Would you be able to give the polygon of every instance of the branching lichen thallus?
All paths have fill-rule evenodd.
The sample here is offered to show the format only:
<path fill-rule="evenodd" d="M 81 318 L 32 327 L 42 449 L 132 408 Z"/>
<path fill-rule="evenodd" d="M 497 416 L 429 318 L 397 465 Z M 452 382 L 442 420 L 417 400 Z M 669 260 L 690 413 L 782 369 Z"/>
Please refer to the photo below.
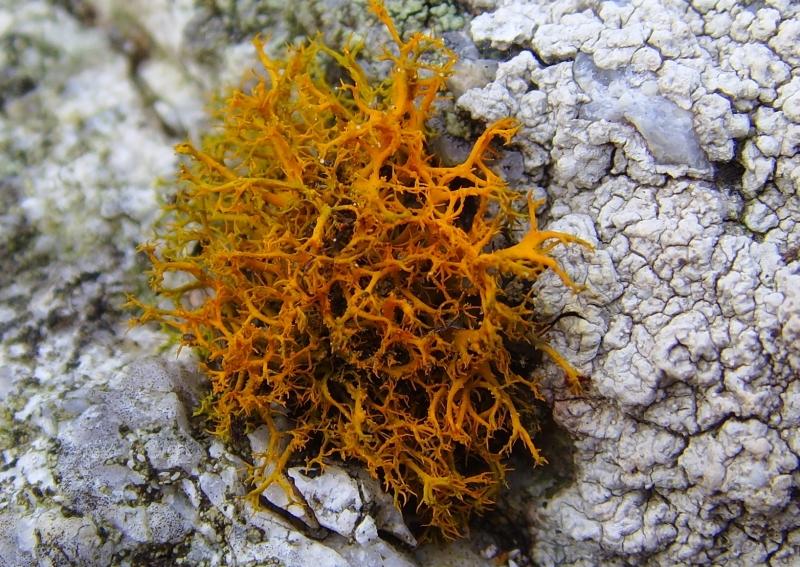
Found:
<path fill-rule="evenodd" d="M 470 514 L 487 508 L 504 480 L 507 454 L 519 443 L 542 463 L 525 418 L 538 391 L 536 376 L 514 372 L 509 343 L 544 352 L 563 369 L 571 388 L 578 388 L 578 372 L 546 342 L 532 310 L 533 291 L 509 293 L 508 281 L 531 283 L 549 269 L 572 291 L 578 288 L 551 253 L 558 244 L 587 244 L 573 235 L 537 229 L 535 203 L 510 187 L 486 164 L 493 140 L 510 141 L 516 129 L 512 118 L 489 125 L 461 164 L 445 167 L 429 151 L 426 125 L 455 59 L 440 40 L 418 32 L 403 40 L 382 5 L 373 0 L 369 5 L 390 34 L 393 47 L 383 55 L 392 68 L 383 80 L 372 80 L 357 61 L 357 47 L 334 51 L 316 39 L 289 49 L 285 59 L 270 59 L 259 39 L 254 42 L 263 70 L 247 90 L 234 90 L 214 111 L 215 125 L 198 146 L 187 142 L 176 147 L 185 158 L 179 173 L 179 185 L 152 242 L 141 247 L 151 261 L 151 286 L 159 298 L 155 305 L 132 299 L 142 311 L 137 322 L 158 321 L 175 331 L 182 344 L 196 350 L 213 387 L 201 409 L 219 435 L 230 436 L 234 424 L 266 425 L 270 433 L 266 453 L 250 473 L 255 497 L 273 483 L 294 494 L 285 470 L 293 461 L 323 467 L 335 459 L 359 462 L 392 493 L 398 506 L 413 506 L 418 520 L 451 538 L 462 535 Z M 502 237 L 527 223 L 531 224 L 519 242 L 501 245 Z"/>

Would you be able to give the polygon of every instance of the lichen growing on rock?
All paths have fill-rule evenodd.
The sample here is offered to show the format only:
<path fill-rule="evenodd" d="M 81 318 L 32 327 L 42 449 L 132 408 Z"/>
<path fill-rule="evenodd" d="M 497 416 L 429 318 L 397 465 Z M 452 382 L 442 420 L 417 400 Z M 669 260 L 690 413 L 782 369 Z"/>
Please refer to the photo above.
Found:
<path fill-rule="evenodd" d="M 509 350 L 520 345 L 546 353 L 565 370 L 569 384 L 578 389 L 578 373 L 543 340 L 543 325 L 534 322 L 532 281 L 550 269 L 571 289 L 578 289 L 550 252 L 560 243 L 588 244 L 569 234 L 537 230 L 533 203 L 507 187 L 487 164 L 493 140 L 510 141 L 516 127 L 511 119 L 490 125 L 462 164 L 445 168 L 428 152 L 425 125 L 455 59 L 440 40 L 418 33 L 403 41 L 382 6 L 373 0 L 370 7 L 389 31 L 395 47 L 384 55 L 392 67 L 386 79 L 373 82 L 357 63 L 357 48 L 335 51 L 315 40 L 290 49 L 285 61 L 268 58 L 259 40 L 255 42 L 264 73 L 255 75 L 252 88 L 236 90 L 214 111 L 217 125 L 198 146 L 182 143 L 176 150 L 187 157 L 181 169 L 179 187 L 153 242 L 141 247 L 152 263 L 151 286 L 162 299 L 157 306 L 132 299 L 143 311 L 136 322 L 160 321 L 200 354 L 213 388 L 202 408 L 220 435 L 228 436 L 237 420 L 266 424 L 271 434 L 264 467 L 252 469 L 254 496 L 274 482 L 294 494 L 285 472 L 289 460 L 302 454 L 308 466 L 322 466 L 334 459 L 357 460 L 393 494 L 398 505 L 415 505 L 420 520 L 452 538 L 462 534 L 470 514 L 488 506 L 504 478 L 504 456 L 520 442 L 538 463 L 542 461 L 524 419 L 537 392 L 537 378 L 520 373 Z M 528 218 L 531 226 L 520 242 L 510 244 L 507 237 Z"/>

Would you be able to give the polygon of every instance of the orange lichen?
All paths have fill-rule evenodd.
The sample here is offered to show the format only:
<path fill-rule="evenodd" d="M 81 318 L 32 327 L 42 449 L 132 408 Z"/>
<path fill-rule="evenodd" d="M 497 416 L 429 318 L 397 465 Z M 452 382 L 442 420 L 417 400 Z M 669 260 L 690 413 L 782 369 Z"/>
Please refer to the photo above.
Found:
<path fill-rule="evenodd" d="M 517 298 L 506 292 L 508 280 L 532 282 L 544 271 L 553 270 L 568 288 L 578 288 L 550 253 L 559 243 L 586 243 L 565 233 L 538 230 L 534 210 L 537 203 L 523 199 L 486 165 L 492 140 L 510 141 L 516 126 L 509 118 L 490 125 L 462 164 L 445 168 L 428 151 L 425 126 L 455 58 L 439 40 L 419 33 L 403 41 L 381 4 L 371 0 L 371 8 L 389 31 L 395 49 L 385 54 L 392 67 L 387 79 L 372 82 L 356 61 L 357 49 L 332 50 L 315 40 L 289 50 L 286 60 L 269 59 L 258 39 L 254 42 L 264 71 L 247 92 L 236 90 L 215 113 L 220 125 L 197 146 L 185 142 L 176 151 L 188 157 L 180 171 L 180 186 L 153 243 L 141 247 L 152 263 L 152 287 L 164 300 L 159 307 L 133 301 L 144 310 L 137 322 L 157 320 L 176 330 L 183 344 L 198 350 L 213 387 L 203 407 L 220 435 L 227 435 L 238 419 L 267 425 L 270 435 L 264 466 L 253 469 L 254 495 L 274 482 L 293 494 L 284 470 L 302 449 L 307 464 L 323 466 L 335 458 L 360 462 L 393 494 L 398 505 L 415 504 L 421 520 L 451 538 L 463 533 L 469 513 L 486 508 L 504 478 L 504 457 L 520 442 L 538 463 L 543 461 L 523 421 L 531 400 L 537 395 L 536 378 L 515 372 L 508 344 L 525 344 L 548 354 L 565 370 L 570 386 L 578 388 L 577 372 L 542 339 L 542 327 L 533 322 L 530 291 Z M 530 229 L 518 243 L 502 247 L 503 237 L 528 217 Z M 288 416 L 290 428 L 277 427 L 276 415 Z M 342 79 L 334 86 L 325 78 L 335 71 Z"/>

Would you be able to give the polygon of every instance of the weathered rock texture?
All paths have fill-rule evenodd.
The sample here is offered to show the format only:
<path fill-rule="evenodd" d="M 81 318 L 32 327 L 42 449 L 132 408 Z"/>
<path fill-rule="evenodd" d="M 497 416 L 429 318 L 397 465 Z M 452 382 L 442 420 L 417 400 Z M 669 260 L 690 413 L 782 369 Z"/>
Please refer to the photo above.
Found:
<path fill-rule="evenodd" d="M 495 81 L 464 93 L 457 103 L 476 118 L 492 120 L 501 115 L 515 115 L 523 125 L 519 141 L 527 172 L 539 179 L 551 200 L 552 227 L 577 231 L 598 244 L 588 269 L 579 267 L 590 291 L 563 307 L 584 316 L 561 319 L 558 330 L 592 379 L 592 389 L 579 400 L 552 392 L 556 419 L 575 439 L 576 481 L 547 501 L 530 504 L 534 559 L 543 565 L 646 561 L 652 564 L 797 564 L 800 539 L 797 390 L 800 319 L 797 312 L 800 277 L 800 122 L 796 113 L 800 70 L 800 5 L 777 1 L 750 5 L 722 0 L 646 2 L 498 2 L 470 23 L 473 40 L 515 55 L 499 66 Z"/>

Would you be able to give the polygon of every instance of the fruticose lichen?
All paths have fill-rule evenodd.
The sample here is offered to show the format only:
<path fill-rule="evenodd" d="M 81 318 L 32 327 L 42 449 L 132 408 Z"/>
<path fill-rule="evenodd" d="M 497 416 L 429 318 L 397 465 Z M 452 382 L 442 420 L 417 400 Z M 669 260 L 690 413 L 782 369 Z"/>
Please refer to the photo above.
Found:
<path fill-rule="evenodd" d="M 421 523 L 439 528 L 447 538 L 463 534 L 469 514 L 490 505 L 505 476 L 504 457 L 520 442 L 538 463 L 543 461 L 529 433 L 531 403 L 538 395 L 537 378 L 518 371 L 509 349 L 523 347 L 545 353 L 564 369 L 571 388 L 579 388 L 578 372 L 543 340 L 544 324 L 534 322 L 532 282 L 550 269 L 571 289 L 578 289 L 550 252 L 561 243 L 587 244 L 569 234 L 537 230 L 534 201 L 509 188 L 488 165 L 493 140 L 510 141 L 516 126 L 509 118 L 488 126 L 462 164 L 445 168 L 429 153 L 426 126 L 455 58 L 439 40 L 419 33 L 402 40 L 383 7 L 373 0 L 370 7 L 387 28 L 394 45 L 384 56 L 392 66 L 386 79 L 371 81 L 357 61 L 358 48 L 332 49 L 315 40 L 290 49 L 285 60 L 271 59 L 254 40 L 264 73 L 254 75 L 251 88 L 235 91 L 213 111 L 218 125 L 199 144 L 181 143 L 176 150 L 186 156 L 176 196 L 168 205 L 154 242 L 141 246 L 152 264 L 151 285 L 161 300 L 157 306 L 133 300 L 143 311 L 137 322 L 158 321 L 176 331 L 182 345 L 196 349 L 213 386 L 203 408 L 218 435 L 229 436 L 237 423 L 265 424 L 271 434 L 263 465 L 252 468 L 253 496 L 275 482 L 294 495 L 284 471 L 301 455 L 308 466 L 323 467 L 333 459 L 358 461 L 392 493 L 398 506 L 414 505 Z M 531 228 L 516 244 L 507 237 L 528 220 Z"/>

